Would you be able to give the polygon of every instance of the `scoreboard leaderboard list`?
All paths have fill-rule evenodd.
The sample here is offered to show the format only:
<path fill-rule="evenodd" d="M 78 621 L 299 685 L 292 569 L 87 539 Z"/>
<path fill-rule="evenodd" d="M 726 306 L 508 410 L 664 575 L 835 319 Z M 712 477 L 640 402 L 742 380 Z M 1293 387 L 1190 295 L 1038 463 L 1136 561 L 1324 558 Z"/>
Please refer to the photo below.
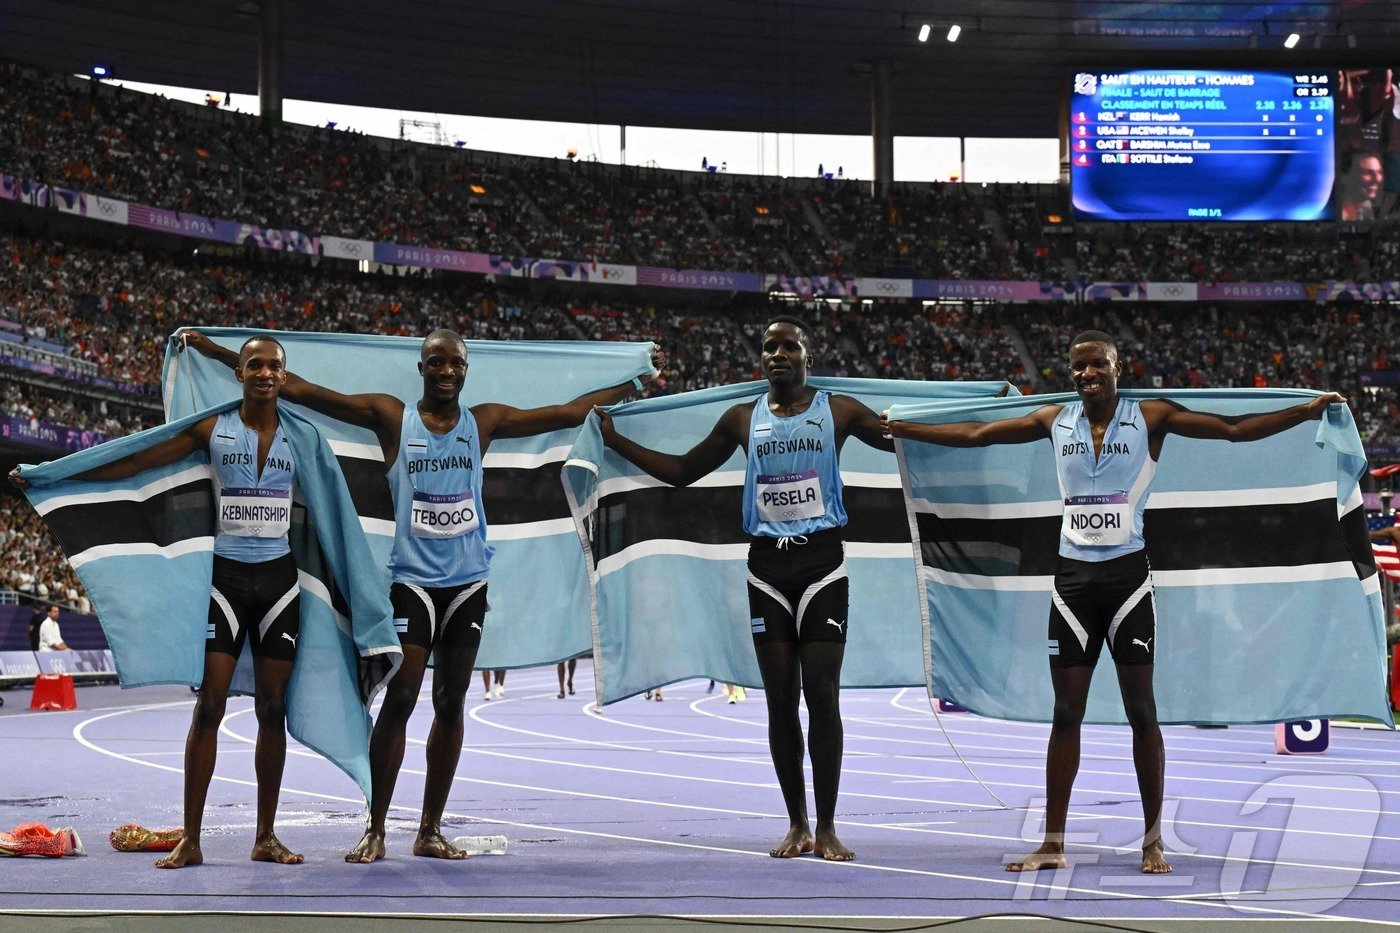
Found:
<path fill-rule="evenodd" d="M 1175 70 L 1131 70 L 1075 74 L 1068 123 L 1072 195 L 1075 218 L 1086 220 L 1209 221 L 1331 220 L 1335 161 L 1333 117 L 1335 73 Z"/>

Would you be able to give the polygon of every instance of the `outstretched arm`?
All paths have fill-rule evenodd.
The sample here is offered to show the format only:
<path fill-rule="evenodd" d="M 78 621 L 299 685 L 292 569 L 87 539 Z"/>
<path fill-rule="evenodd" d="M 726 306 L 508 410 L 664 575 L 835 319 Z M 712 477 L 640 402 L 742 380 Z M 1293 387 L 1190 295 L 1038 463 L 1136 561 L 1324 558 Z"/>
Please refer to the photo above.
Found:
<path fill-rule="evenodd" d="M 289 371 L 279 393 L 280 397 L 288 401 L 305 406 L 334 419 L 374 431 L 387 451 L 393 444 L 386 445 L 386 432 L 396 432 L 402 418 L 403 403 L 394 396 L 378 393 L 346 395 L 311 382 Z M 217 344 L 197 330 L 186 329 L 180 332 L 185 346 L 236 370 L 239 363 L 238 353 Z"/>
<path fill-rule="evenodd" d="M 615 404 L 638 390 L 638 384 L 629 382 L 583 395 L 563 404 L 529 409 L 520 409 L 497 403 L 489 403 L 473 406 L 472 411 L 481 432 L 483 447 L 493 438 L 522 437 L 531 436 L 581 425 L 590 411 L 597 407 Z M 653 372 L 637 378 L 642 383 L 653 381 L 666 363 L 665 353 L 654 345 L 652 356 Z"/>
<path fill-rule="evenodd" d="M 207 450 L 216 417 L 210 416 L 199 421 L 169 439 L 123 458 L 76 475 L 73 479 L 106 481 L 130 478 L 147 470 L 175 462 L 199 450 Z"/>
<path fill-rule="evenodd" d="M 1400 526 L 1390 526 L 1369 533 L 1372 541 L 1388 539 L 1393 544 L 1400 544 Z"/>
<path fill-rule="evenodd" d="M 723 415 L 707 437 L 685 454 L 679 455 L 662 453 L 642 446 L 617 433 L 612 416 L 598 409 L 604 444 L 652 476 L 674 486 L 687 486 L 711 472 L 725 462 L 747 434 L 748 405 L 735 405 Z"/>
<path fill-rule="evenodd" d="M 855 398 L 848 396 L 832 395 L 831 400 L 832 408 L 837 420 L 838 435 L 846 435 L 853 436 L 872 447 L 890 452 L 894 452 L 894 443 L 884 429 L 881 418 L 865 405 Z"/>
<path fill-rule="evenodd" d="M 988 422 L 961 422 L 941 424 L 928 424 L 888 420 L 888 411 L 881 420 L 884 431 L 894 437 L 953 447 L 980 447 L 1003 444 L 1018 444 L 1031 442 L 1049 437 L 1054 420 L 1062 406 L 1050 405 L 1024 416 Z"/>
<path fill-rule="evenodd" d="M 1149 430 L 1161 435 L 1172 434 L 1199 439 L 1224 440 L 1238 442 L 1263 439 L 1322 416 L 1328 405 L 1347 401 L 1341 395 L 1330 393 L 1315 398 L 1306 403 L 1277 411 L 1241 416 L 1226 416 L 1189 410 L 1166 400 L 1143 401 L 1143 409 L 1149 421 Z"/>

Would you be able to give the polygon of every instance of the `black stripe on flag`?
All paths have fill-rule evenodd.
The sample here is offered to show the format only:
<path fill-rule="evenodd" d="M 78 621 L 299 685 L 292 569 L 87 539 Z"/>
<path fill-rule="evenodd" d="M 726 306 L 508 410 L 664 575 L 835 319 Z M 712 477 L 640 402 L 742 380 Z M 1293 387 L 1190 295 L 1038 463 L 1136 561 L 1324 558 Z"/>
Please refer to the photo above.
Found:
<path fill-rule="evenodd" d="M 708 544 L 746 543 L 750 540 L 743 528 L 741 485 L 714 487 L 650 487 L 607 495 L 600 500 L 596 515 L 595 556 L 600 558 L 648 540 L 677 540 Z M 845 540 L 866 543 L 908 543 L 909 531 L 901 490 L 845 486 L 844 501 L 848 516 Z"/>
<path fill-rule="evenodd" d="M 1300 566 L 1356 560 L 1337 521 L 1335 500 L 1328 498 L 1309 502 L 1228 507 L 1147 509 L 1143 521 L 1149 559 L 1154 570 L 1188 570 L 1245 567 Z M 924 564 L 947 571 L 988 575 L 1053 575 L 1058 557 L 1060 517 L 1042 517 L 999 519 L 945 519 L 930 513 L 917 514 Z"/>
<path fill-rule="evenodd" d="M 483 478 L 483 502 L 488 523 L 492 525 L 524 523 L 569 518 L 571 513 L 560 478 L 561 462 L 555 461 L 533 468 L 486 467 Z"/>
<path fill-rule="evenodd" d="M 560 462 L 551 462 L 535 468 L 487 467 L 483 477 L 483 497 L 486 516 L 490 524 L 507 524 L 569 518 L 571 514 L 560 479 Z M 394 518 L 392 497 L 382 461 L 340 455 L 337 459 L 357 512 L 361 517 L 392 522 Z"/>
<path fill-rule="evenodd" d="M 44 517 L 66 553 L 71 557 L 98 546 L 118 544 L 154 544 L 164 547 L 193 538 L 211 536 L 215 533 L 213 485 L 209 479 L 199 479 L 154 495 L 143 501 L 113 500 L 70 505 L 51 510 Z"/>

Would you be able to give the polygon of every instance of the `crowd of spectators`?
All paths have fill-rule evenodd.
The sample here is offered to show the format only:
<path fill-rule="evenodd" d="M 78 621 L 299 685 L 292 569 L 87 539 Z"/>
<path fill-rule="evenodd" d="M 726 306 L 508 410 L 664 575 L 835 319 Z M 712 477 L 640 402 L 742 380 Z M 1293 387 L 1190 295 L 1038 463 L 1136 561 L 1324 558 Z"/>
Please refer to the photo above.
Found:
<path fill-rule="evenodd" d="M 178 210 L 309 232 L 492 253 L 671 267 L 836 275 L 908 275 L 931 278 L 1080 281 L 1319 281 L 1331 278 L 1374 279 L 1393 275 L 1400 249 L 1395 237 L 1309 224 L 1168 226 L 1135 224 L 1064 226 L 1068 208 L 1063 188 L 1013 185 L 901 184 L 886 198 L 871 198 L 867 184 L 850 180 L 790 180 L 612 167 L 566 159 L 506 158 L 325 128 L 269 127 L 250 116 L 7 66 L 0 68 L 0 172 Z"/>
<path fill-rule="evenodd" d="M 3 399 L 4 415 L 36 423 L 40 422 L 80 428 L 110 437 L 120 436 L 150 427 L 160 421 L 153 412 L 129 405 L 63 390 L 39 387 L 17 379 L 7 371 L 0 370 L 0 395 Z"/>
<path fill-rule="evenodd" d="M 27 502 L 15 495 L 0 493 L 0 589 L 8 589 L 31 597 L 63 604 L 82 612 L 90 612 L 90 606 L 78 578 L 61 551 L 54 543 L 43 521 Z"/>

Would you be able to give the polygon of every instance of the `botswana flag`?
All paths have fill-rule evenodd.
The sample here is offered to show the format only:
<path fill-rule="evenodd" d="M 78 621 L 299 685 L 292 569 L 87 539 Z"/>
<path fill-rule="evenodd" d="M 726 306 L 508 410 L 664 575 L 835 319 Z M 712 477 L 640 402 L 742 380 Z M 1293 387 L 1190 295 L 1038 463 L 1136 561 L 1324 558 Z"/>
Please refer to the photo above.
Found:
<path fill-rule="evenodd" d="M 1235 444 L 1170 436 L 1164 444 L 1145 518 L 1147 549 L 1156 587 L 1157 639 L 1155 686 L 1160 720 L 1171 723 L 1268 722 L 1354 715 L 1390 723 L 1386 702 L 1381 601 L 1358 486 L 1366 459 L 1348 408 L 1334 404 L 1320 423 L 1306 423 L 1265 440 Z M 1045 643 L 1061 511 L 1052 446 L 1048 441 L 965 450 L 900 440 L 903 484 L 917 536 L 924 581 L 925 665 L 930 693 L 997 718 L 1047 722 L 1053 712 Z M 1163 398 L 1191 408 L 1230 416 L 1284 408 L 1309 400 L 1316 392 L 1276 389 L 1122 392 L 1132 398 Z M 1065 395 L 896 407 L 891 418 L 931 423 L 998 420 L 1075 399 Z M 1114 671 L 1101 669 L 1091 691 L 1088 719 L 1099 723 L 1124 721 Z M 1106 650 L 1100 666 L 1112 667 Z"/>
<path fill-rule="evenodd" d="M 38 467 L 23 466 L 28 498 L 48 524 L 83 583 L 111 647 L 123 687 L 168 683 L 201 684 L 211 588 L 216 505 L 213 476 L 207 451 L 199 451 L 177 462 L 120 481 L 82 481 L 71 477 L 162 442 L 202 418 L 235 407 L 235 400 L 150 430 L 111 441 Z M 368 703 L 398 667 L 401 655 L 386 591 L 373 580 L 374 562 L 334 456 L 315 428 L 287 406 L 280 405 L 281 423 L 297 465 L 291 538 L 301 589 L 297 656 L 287 694 L 287 724 L 291 735 L 344 770 L 369 797 Z M 233 693 L 253 694 L 251 653 L 246 643 L 233 680 Z"/>
<path fill-rule="evenodd" d="M 489 525 L 488 540 L 495 550 L 488 587 L 491 606 L 476 663 L 480 669 L 540 666 L 591 652 L 588 592 L 574 526 L 557 474 L 575 432 L 574 428 L 533 437 L 494 440 L 484 460 L 484 506 Z M 650 371 L 651 343 L 611 343 L 572 341 L 467 341 L 469 370 L 462 398 L 469 404 L 497 402 L 523 408 L 557 404 L 598 389 L 618 385 Z M 286 350 L 289 371 L 344 394 L 386 393 L 414 406 L 423 393 L 418 368 L 421 338 L 273 331 Z M 372 432 L 333 420 L 299 406 L 291 406 L 325 435 L 338 461 L 376 562 L 370 575 L 387 595 L 389 584 L 387 564 L 394 533 L 393 511 L 379 444 Z M 172 337 L 165 360 L 165 400 L 168 419 L 242 394 L 231 369 L 196 353 L 176 352 L 177 340 Z M 219 344 L 236 350 L 250 336 L 269 332 L 234 328 L 200 329 Z"/>
<path fill-rule="evenodd" d="M 748 540 L 741 524 L 745 453 L 741 447 L 715 472 L 686 488 L 668 487 L 603 447 L 596 417 L 590 416 L 566 461 L 563 478 L 589 564 L 593 595 L 595 677 L 599 704 L 615 702 L 656 686 L 698 676 L 751 687 L 761 685 L 750 632 L 746 589 Z M 841 452 L 847 525 L 846 562 L 850 579 L 849 635 L 841 683 L 847 687 L 909 686 L 923 684 L 919 599 L 908 521 L 901 497 L 895 456 L 850 439 Z M 709 433 L 724 412 L 734 404 L 750 404 L 767 391 L 767 382 L 751 382 L 630 403 L 610 409 L 620 432 L 647 447 L 674 453 L 685 452 Z M 933 399 L 990 397 L 1015 390 L 1003 381 L 942 383 L 818 377 L 811 385 L 855 397 L 877 412 L 893 403 Z"/>

